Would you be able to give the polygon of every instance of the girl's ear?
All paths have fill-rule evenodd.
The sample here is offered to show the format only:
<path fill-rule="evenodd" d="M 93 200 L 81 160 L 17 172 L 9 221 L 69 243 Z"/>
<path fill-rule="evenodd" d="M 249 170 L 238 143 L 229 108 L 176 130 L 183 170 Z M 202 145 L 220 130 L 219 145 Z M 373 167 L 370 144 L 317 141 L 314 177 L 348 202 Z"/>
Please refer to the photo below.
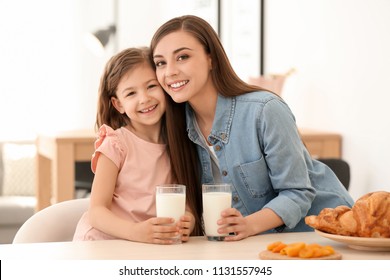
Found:
<path fill-rule="evenodd" d="M 123 114 L 125 111 L 122 105 L 121 106 L 121 102 L 115 97 L 111 97 L 111 102 L 112 104 L 115 108 L 120 114 Z"/>

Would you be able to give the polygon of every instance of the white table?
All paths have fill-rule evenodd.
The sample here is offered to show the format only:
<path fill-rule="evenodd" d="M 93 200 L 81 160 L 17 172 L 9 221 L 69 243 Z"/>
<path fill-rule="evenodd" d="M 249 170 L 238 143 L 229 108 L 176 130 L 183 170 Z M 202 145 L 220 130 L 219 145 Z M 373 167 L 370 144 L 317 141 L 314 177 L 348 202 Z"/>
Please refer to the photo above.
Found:
<path fill-rule="evenodd" d="M 390 252 L 382 252 L 364 251 L 352 249 L 341 243 L 336 242 L 320 236 L 313 232 L 308 232 L 304 233 L 291 233 L 269 234 L 256 236 L 235 242 L 219 242 L 209 241 L 204 237 L 192 237 L 188 242 L 177 245 L 157 245 L 140 243 L 121 240 L 97 241 L 63 242 L 19 244 L 12 244 L 0 245 L 0 259 L 4 260 L 9 259 L 32 259 L 36 260 L 49 259 L 54 259 L 61 260 L 68 259 L 79 260 L 83 259 L 96 260 L 104 260 L 108 259 L 121 260 L 192 260 L 254 260 L 259 259 L 258 254 L 265 249 L 269 243 L 280 240 L 286 243 L 300 242 L 313 243 L 317 243 L 321 245 L 329 245 L 333 246 L 335 250 L 342 254 L 342 260 L 390 260 Z"/>

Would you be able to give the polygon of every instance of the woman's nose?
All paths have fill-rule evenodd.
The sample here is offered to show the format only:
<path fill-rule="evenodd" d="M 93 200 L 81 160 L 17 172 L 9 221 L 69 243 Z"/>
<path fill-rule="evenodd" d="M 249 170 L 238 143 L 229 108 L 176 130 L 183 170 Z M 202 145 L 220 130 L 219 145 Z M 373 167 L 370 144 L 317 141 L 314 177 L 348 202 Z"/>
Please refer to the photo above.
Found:
<path fill-rule="evenodd" d="M 165 75 L 168 77 L 173 76 L 178 74 L 178 69 L 174 63 L 167 63 L 166 66 L 166 70 Z"/>

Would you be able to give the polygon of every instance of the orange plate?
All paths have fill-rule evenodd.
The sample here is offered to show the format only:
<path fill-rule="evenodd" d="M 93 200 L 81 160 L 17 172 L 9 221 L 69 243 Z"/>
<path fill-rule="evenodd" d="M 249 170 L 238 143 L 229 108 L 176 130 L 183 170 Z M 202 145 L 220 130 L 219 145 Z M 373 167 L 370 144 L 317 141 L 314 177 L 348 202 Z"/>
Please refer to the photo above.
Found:
<path fill-rule="evenodd" d="M 342 255 L 340 253 L 336 252 L 334 254 L 327 256 L 316 258 L 304 258 L 294 257 L 290 257 L 286 255 L 282 255 L 279 253 L 274 253 L 270 251 L 266 250 L 259 253 L 259 258 L 265 260 L 338 260 L 342 259 Z"/>

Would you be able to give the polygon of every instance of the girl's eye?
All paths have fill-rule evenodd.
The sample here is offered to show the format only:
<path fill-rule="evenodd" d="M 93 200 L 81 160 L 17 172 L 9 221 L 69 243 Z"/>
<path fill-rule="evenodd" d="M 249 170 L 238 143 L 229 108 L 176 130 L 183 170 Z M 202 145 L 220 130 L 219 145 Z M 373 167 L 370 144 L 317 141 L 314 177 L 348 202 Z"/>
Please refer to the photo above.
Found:
<path fill-rule="evenodd" d="M 135 92 L 133 91 L 131 92 L 129 92 L 125 95 L 127 96 L 131 96 L 135 94 Z"/>
<path fill-rule="evenodd" d="M 151 89 L 157 86 L 156 84 L 151 84 L 146 87 L 149 89 Z"/>

